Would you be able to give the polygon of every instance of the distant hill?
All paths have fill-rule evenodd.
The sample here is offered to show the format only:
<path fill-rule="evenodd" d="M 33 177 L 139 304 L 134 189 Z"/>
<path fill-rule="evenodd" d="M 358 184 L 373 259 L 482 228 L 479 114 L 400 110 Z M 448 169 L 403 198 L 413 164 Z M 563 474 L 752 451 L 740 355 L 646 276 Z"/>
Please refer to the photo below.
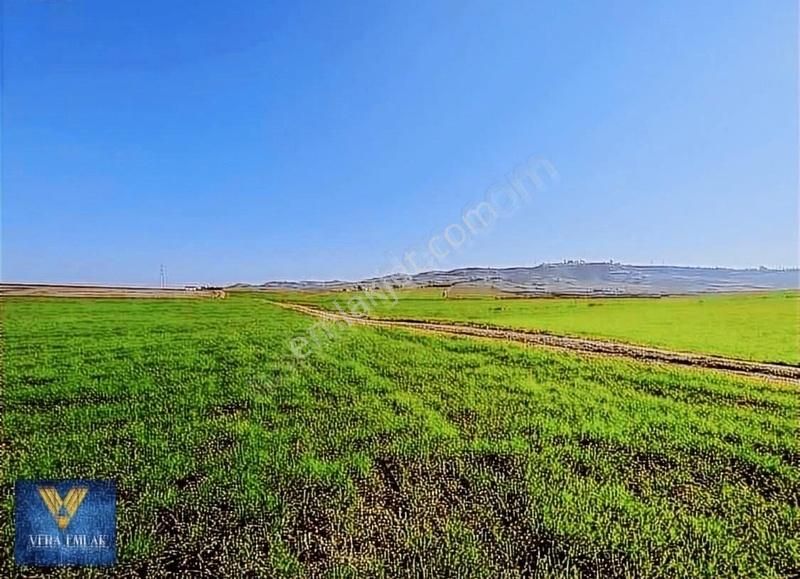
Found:
<path fill-rule="evenodd" d="M 358 282 L 340 281 L 273 281 L 259 285 L 237 284 L 228 289 L 251 290 L 350 291 L 387 286 L 416 288 L 423 287 L 467 287 L 491 289 L 500 292 L 521 295 L 657 295 L 792 289 L 800 289 L 800 270 L 740 269 L 672 266 L 648 266 L 607 263 L 564 262 L 543 264 L 533 267 L 495 268 L 464 268 L 447 271 L 429 271 L 416 274 L 404 279 L 390 276 L 366 279 Z"/>

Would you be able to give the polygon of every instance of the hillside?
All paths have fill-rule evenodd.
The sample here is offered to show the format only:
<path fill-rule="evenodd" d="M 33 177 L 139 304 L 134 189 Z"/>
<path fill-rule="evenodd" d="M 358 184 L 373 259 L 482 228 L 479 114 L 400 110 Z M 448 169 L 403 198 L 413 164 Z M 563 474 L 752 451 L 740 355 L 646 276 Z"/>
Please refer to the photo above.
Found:
<path fill-rule="evenodd" d="M 358 282 L 342 281 L 272 281 L 259 285 L 237 284 L 229 289 L 272 290 L 343 291 L 384 287 L 453 287 L 466 286 L 492 289 L 501 292 L 523 295 L 653 295 L 776 290 L 800 288 L 799 270 L 741 269 L 671 266 L 649 266 L 602 263 L 567 262 L 543 264 L 533 267 L 497 268 L 464 268 L 447 271 L 428 271 L 405 277 L 389 276 L 366 279 Z"/>

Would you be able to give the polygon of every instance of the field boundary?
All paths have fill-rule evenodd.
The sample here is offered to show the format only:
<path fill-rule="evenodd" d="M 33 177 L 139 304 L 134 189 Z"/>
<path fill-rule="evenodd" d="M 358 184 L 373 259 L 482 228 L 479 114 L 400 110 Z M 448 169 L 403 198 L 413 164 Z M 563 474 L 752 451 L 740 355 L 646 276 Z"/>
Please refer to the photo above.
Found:
<path fill-rule="evenodd" d="M 128 286 L 113 286 L 73 284 L 39 284 L 17 283 L 0 283 L 0 297 L 4 298 L 21 297 L 56 297 L 79 298 L 218 298 L 225 297 L 226 291 L 219 289 L 209 289 L 192 286 L 188 287 L 167 287 L 163 288 Z"/>
<path fill-rule="evenodd" d="M 560 335 L 541 331 L 531 331 L 452 323 L 405 319 L 398 320 L 351 315 L 300 304 L 284 302 L 270 302 L 278 306 L 326 320 L 379 327 L 409 329 L 444 334 L 494 339 L 588 354 L 617 357 L 646 362 L 662 363 L 729 372 L 759 378 L 778 379 L 800 385 L 800 367 L 786 364 L 759 362 L 719 356 L 676 351 L 607 340 Z"/>

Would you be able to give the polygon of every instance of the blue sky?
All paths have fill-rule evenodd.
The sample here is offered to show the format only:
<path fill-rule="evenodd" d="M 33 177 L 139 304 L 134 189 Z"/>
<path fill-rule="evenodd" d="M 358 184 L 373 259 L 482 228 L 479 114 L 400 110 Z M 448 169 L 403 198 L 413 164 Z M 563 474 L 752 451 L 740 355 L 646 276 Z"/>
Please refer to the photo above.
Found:
<path fill-rule="evenodd" d="M 798 262 L 797 7 L 793 0 L 712 1 L 348 2 L 5 0 L 4 4 L 2 270 L 3 280 L 157 284 L 162 262 L 172 283 L 221 283 L 275 279 L 354 279 L 386 272 L 407 250 L 424 245 L 482 199 L 487 189 L 532 155 L 551 161 L 561 177 L 524 207 L 454 251 L 438 267 L 510 266 L 568 259 L 725 266 L 794 266 Z"/>

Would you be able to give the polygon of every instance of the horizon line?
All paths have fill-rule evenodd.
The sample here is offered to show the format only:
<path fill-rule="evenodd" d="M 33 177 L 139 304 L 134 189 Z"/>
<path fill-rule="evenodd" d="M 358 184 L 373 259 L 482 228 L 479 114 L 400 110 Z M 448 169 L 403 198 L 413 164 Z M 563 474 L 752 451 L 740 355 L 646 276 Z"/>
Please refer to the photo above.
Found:
<path fill-rule="evenodd" d="M 445 270 L 439 269 L 423 270 L 412 274 L 395 272 L 357 279 L 284 279 L 270 279 L 260 282 L 249 282 L 239 281 L 227 283 L 185 282 L 164 288 L 142 284 L 118 282 L 96 283 L 89 282 L 27 281 L 11 281 L 0 278 L 0 285 L 53 286 L 95 287 L 118 288 L 171 289 L 189 287 L 215 287 L 224 288 L 242 285 L 255 287 L 271 284 L 307 283 L 322 284 L 354 284 L 394 277 L 411 277 L 426 274 L 445 274 L 470 270 L 491 270 L 500 271 L 516 269 L 534 269 L 544 266 L 566 266 L 611 265 L 642 268 L 672 268 L 739 271 L 800 272 L 800 265 L 772 267 L 760 266 L 740 267 L 697 265 L 628 263 L 613 261 L 564 260 L 557 262 L 541 262 L 535 265 L 507 266 L 464 266 Z"/>

